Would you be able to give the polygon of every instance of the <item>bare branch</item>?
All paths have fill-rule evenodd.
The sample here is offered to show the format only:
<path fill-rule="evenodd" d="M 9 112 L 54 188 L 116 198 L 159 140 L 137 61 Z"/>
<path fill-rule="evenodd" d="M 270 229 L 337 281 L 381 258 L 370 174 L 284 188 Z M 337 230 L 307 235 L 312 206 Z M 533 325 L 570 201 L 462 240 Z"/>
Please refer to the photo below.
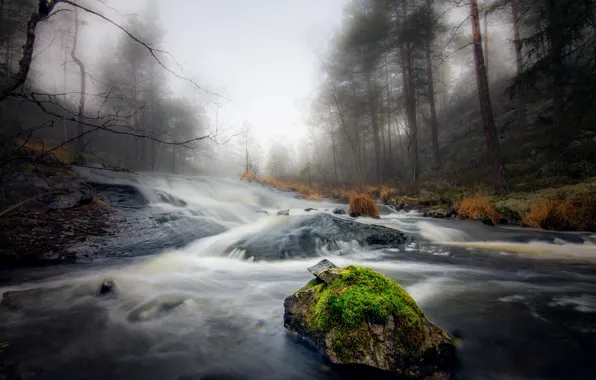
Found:
<path fill-rule="evenodd" d="M 159 49 L 154 48 L 152 47 L 135 36 L 125 28 L 100 13 L 69 0 L 55 0 L 58 2 L 66 3 L 92 14 L 108 22 L 124 32 L 127 36 L 147 49 L 161 67 L 176 77 L 189 83 L 199 90 L 211 95 L 218 97 L 222 97 L 221 95 L 200 86 L 197 83 L 190 79 L 182 76 L 169 69 L 158 57 L 155 53 L 161 53 L 167 55 L 173 59 L 173 56 L 169 52 Z"/>

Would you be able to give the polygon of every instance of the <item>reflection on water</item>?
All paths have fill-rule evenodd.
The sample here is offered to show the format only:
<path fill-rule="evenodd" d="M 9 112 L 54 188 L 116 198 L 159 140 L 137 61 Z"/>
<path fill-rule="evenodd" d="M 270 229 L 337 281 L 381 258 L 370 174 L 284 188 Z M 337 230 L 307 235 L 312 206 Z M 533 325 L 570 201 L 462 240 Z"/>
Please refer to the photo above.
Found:
<path fill-rule="evenodd" d="M 130 207 L 130 200 L 118 210 L 123 223 L 135 224 L 135 228 L 125 229 L 98 252 L 112 259 L 81 266 L 56 267 L 37 273 L 30 269 L 0 291 L 5 292 L 0 317 L 0 340 L 10 344 L 6 357 L 19 363 L 19 373 L 29 379 L 333 379 L 339 376 L 325 366 L 318 354 L 292 337 L 282 326 L 283 300 L 312 277 L 305 269 L 324 256 L 341 265 L 363 265 L 379 271 L 401 282 L 433 321 L 464 338 L 458 349 L 462 364 L 461 379 L 588 379 L 596 368 L 592 356 L 596 349 L 596 283 L 592 237 L 585 234 L 546 234 L 534 231 L 498 228 L 458 221 L 430 221 L 411 214 L 389 214 L 379 221 L 361 219 L 361 223 L 375 223 L 407 232 L 412 238 L 403 245 L 373 248 L 352 241 L 322 242 L 315 249 L 293 257 L 269 257 L 234 249 L 236 243 L 248 237 L 261 237 L 274 246 L 284 237 L 274 231 L 292 235 L 298 219 L 313 220 L 313 228 L 320 228 L 313 214 L 339 206 L 330 202 L 321 204 L 299 199 L 290 194 L 232 180 L 148 175 L 117 178 L 112 175 L 94 180 L 139 188 L 139 207 Z M 114 280 L 116 293 L 99 297 L 98 288 L 104 279 Z M 121 259 L 120 249 L 132 240 L 136 242 L 128 259 Z M 123 198 L 117 187 L 105 191 L 110 202 Z M 291 208 L 290 216 L 266 216 L 284 208 Z M 148 247 L 161 253 L 146 256 Z M 157 224 L 154 216 L 163 216 L 166 220 Z M 171 243 L 182 235 L 181 245 Z M 309 206 L 319 210 L 305 212 Z"/>

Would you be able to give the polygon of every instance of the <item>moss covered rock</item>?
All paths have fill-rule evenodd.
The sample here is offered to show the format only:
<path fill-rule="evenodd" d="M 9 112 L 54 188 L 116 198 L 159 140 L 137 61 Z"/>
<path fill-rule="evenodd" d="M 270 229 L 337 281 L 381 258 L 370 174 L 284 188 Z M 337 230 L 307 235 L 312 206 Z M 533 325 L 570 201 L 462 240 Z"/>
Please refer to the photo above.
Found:
<path fill-rule="evenodd" d="M 335 279 L 327 283 L 318 278 L 313 279 L 304 287 L 285 299 L 284 327 L 313 342 L 333 364 L 363 366 L 408 378 L 443 377 L 450 373 L 455 361 L 455 349 L 448 334 L 428 320 L 415 302 L 399 284 L 385 276 L 366 268 L 351 266 L 345 268 L 333 268 Z"/>

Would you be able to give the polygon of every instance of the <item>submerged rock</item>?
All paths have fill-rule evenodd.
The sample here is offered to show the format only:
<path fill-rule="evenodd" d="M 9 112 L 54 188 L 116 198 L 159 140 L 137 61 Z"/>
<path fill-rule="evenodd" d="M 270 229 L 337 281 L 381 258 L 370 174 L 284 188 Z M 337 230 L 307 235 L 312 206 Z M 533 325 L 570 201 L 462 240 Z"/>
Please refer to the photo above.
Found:
<path fill-rule="evenodd" d="M 289 209 L 285 209 L 287 210 L 279 210 L 277 214 L 278 215 L 290 216 L 289 215 Z"/>
<path fill-rule="evenodd" d="M 355 366 L 407 378 L 444 378 L 451 373 L 455 364 L 455 349 L 451 336 L 428 320 L 415 302 L 399 284 L 385 276 L 366 268 L 351 266 L 341 269 L 326 260 L 314 267 L 319 274 L 324 267 L 328 271 L 336 271 L 337 276 L 327 283 L 317 278 L 312 280 L 303 288 L 284 300 L 284 326 L 315 344 L 333 364 Z"/>
<path fill-rule="evenodd" d="M 161 296 L 142 305 L 132 311 L 128 316 L 128 320 L 131 322 L 139 322 L 157 318 L 164 316 L 166 313 L 170 312 L 184 304 L 191 301 L 190 297 L 173 295 L 174 296 Z"/>
<path fill-rule="evenodd" d="M 424 216 L 426 216 L 434 218 L 448 218 L 452 216 L 454 214 L 452 210 L 445 208 L 438 208 L 436 209 L 430 209 L 424 213 Z"/>
<path fill-rule="evenodd" d="M 116 285 L 114 281 L 110 279 L 105 279 L 100 286 L 99 291 L 99 295 L 105 295 L 112 294 L 116 292 Z"/>
<path fill-rule="evenodd" d="M 491 218 L 478 218 L 475 220 L 489 226 L 493 226 L 495 225 Z"/>

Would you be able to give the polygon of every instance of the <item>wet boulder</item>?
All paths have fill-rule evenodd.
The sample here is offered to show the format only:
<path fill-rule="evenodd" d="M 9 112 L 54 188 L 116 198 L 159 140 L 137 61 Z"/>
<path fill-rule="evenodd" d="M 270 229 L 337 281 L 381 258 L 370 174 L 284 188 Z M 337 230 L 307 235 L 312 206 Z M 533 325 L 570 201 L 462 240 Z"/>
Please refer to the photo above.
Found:
<path fill-rule="evenodd" d="M 346 213 L 345 209 L 340 208 L 336 208 L 332 210 L 333 215 L 334 214 L 341 215 L 347 214 Z"/>
<path fill-rule="evenodd" d="M 309 215 L 299 215 L 288 218 L 288 223 L 281 223 L 277 226 L 251 235 L 237 241 L 228 248 L 226 253 L 230 254 L 237 249 L 244 251 L 246 257 L 253 257 L 257 260 L 270 260 L 313 256 L 323 246 L 330 250 L 337 250 L 349 243 L 355 243 L 359 245 L 377 248 L 386 247 L 397 247 L 403 245 L 407 238 L 403 233 L 395 229 L 336 217 L 327 213 L 314 213 Z"/>
<path fill-rule="evenodd" d="M 317 346 L 331 363 L 340 367 L 357 367 L 365 371 L 370 370 L 370 377 L 380 372 L 384 374 L 404 378 L 446 378 L 452 372 L 456 362 L 454 345 L 450 335 L 432 323 L 403 288 L 396 282 L 383 275 L 366 268 L 351 266 L 340 269 L 327 261 L 316 265 L 318 276 L 301 289 L 284 300 L 284 326 Z M 322 272 L 335 272 L 335 276 L 327 282 L 320 277 Z"/>
<path fill-rule="evenodd" d="M 285 209 L 287 210 L 279 210 L 277 214 L 278 215 L 289 216 L 289 209 Z"/>

